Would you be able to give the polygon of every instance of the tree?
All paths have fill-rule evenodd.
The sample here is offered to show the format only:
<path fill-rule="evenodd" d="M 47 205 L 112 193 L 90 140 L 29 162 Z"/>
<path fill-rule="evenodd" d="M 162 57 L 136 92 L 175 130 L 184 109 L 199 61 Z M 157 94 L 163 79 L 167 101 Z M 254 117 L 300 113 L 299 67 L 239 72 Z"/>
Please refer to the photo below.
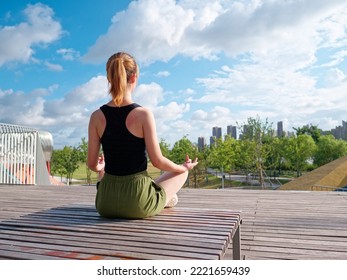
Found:
<path fill-rule="evenodd" d="M 298 177 L 302 175 L 302 171 L 306 170 L 310 159 L 313 157 L 316 147 L 315 143 L 313 139 L 310 135 L 304 134 L 300 134 L 300 135 L 289 138 L 286 144 L 285 148 L 286 154 L 286 158 L 289 162 L 291 167 L 296 171 Z"/>
<path fill-rule="evenodd" d="M 319 127 L 311 124 L 309 125 L 304 125 L 303 127 L 293 128 L 296 132 L 296 134 L 297 136 L 305 134 L 308 135 L 310 135 L 316 144 L 318 142 L 321 135 L 321 129 L 317 128 Z"/>
<path fill-rule="evenodd" d="M 73 173 L 77 170 L 81 161 L 81 152 L 78 148 L 69 146 L 70 147 L 65 146 L 63 149 L 63 165 L 65 169 L 68 182 L 69 186 L 70 184 L 71 186 Z"/>
<path fill-rule="evenodd" d="M 184 163 L 186 155 L 188 154 L 190 158 L 194 160 L 198 155 L 198 152 L 196 146 L 192 144 L 192 143 L 185 135 L 184 137 L 175 143 L 170 153 L 169 159 L 178 164 Z M 197 166 L 190 173 L 191 177 L 192 177 L 194 182 L 194 186 L 197 187 L 198 183 L 197 183 L 200 170 Z M 189 177 L 188 179 L 188 186 L 189 184 Z"/>
<path fill-rule="evenodd" d="M 88 167 L 87 162 L 88 147 L 88 143 L 85 138 L 84 136 L 81 140 L 81 143 L 78 148 L 79 149 L 81 153 L 80 152 L 81 157 L 80 160 L 83 164 L 84 162 L 86 173 L 86 178 L 87 184 L 91 184 L 91 180 L 92 170 Z"/>
<path fill-rule="evenodd" d="M 232 171 L 235 167 L 235 151 L 236 141 L 234 138 L 230 137 L 227 136 L 223 142 L 221 138 L 220 138 L 216 140 L 216 144 L 211 150 L 211 163 L 215 166 L 226 171 Z"/>
<path fill-rule="evenodd" d="M 208 147 L 208 146 L 204 146 L 198 153 L 199 164 L 194 168 L 198 168 L 204 170 L 205 180 L 207 184 L 208 182 L 208 169 L 210 166 L 211 152 L 211 148 Z"/>
<path fill-rule="evenodd" d="M 183 138 L 176 142 L 175 142 L 173 147 L 169 155 L 169 158 L 174 162 L 178 164 L 180 164 L 184 162 L 185 161 L 185 157 L 187 154 L 193 159 L 198 156 L 197 155 L 197 150 L 196 148 L 189 139 L 185 136 Z"/>
<path fill-rule="evenodd" d="M 164 156 L 168 158 L 170 157 L 170 145 L 167 143 L 166 143 L 164 139 L 161 139 L 159 144 L 161 151 L 163 155 Z"/>
<path fill-rule="evenodd" d="M 52 167 L 54 171 L 54 172 L 58 172 L 61 176 L 65 175 L 69 184 L 71 184 L 72 180 L 72 176 L 73 174 L 78 168 L 81 161 L 81 152 L 78 148 L 69 146 L 65 146 L 62 150 L 57 150 L 53 151 L 52 162 Z"/>
<path fill-rule="evenodd" d="M 243 145 L 243 150 L 248 157 L 247 164 L 250 164 L 250 160 L 252 161 L 254 169 L 256 170 L 259 179 L 259 183 L 262 188 L 265 186 L 265 182 L 264 173 L 266 169 L 265 165 L 269 154 L 269 147 L 268 143 L 272 137 L 273 130 L 272 128 L 272 124 L 269 124 L 267 118 L 265 122 L 262 122 L 259 117 L 255 118 L 248 118 L 247 124 L 244 125 L 242 129 L 243 133 L 242 134 L 241 141 L 246 141 L 247 145 Z"/>
<path fill-rule="evenodd" d="M 54 175 L 58 175 L 62 178 L 65 174 L 66 173 L 63 164 L 63 150 L 53 150 L 52 154 L 51 163 L 51 174 Z"/>
<path fill-rule="evenodd" d="M 215 146 L 211 149 L 211 163 L 219 169 L 222 173 L 223 178 L 222 179 L 223 187 L 224 185 L 224 172 L 226 172 L 230 173 L 235 167 L 236 157 L 235 157 L 237 141 L 233 138 L 229 136 L 227 136 L 223 142 L 221 138 L 220 138 L 216 140 Z"/>
<path fill-rule="evenodd" d="M 347 142 L 343 140 L 339 140 L 335 139 L 333 135 L 324 135 L 319 138 L 319 140 L 317 144 L 317 148 L 314 155 L 314 163 L 318 166 L 320 166 L 326 164 L 347 154 Z"/>
<path fill-rule="evenodd" d="M 285 157 L 286 153 L 284 148 L 286 144 L 288 138 L 284 137 L 272 137 L 274 138 L 270 138 L 271 142 L 267 143 L 268 145 L 269 152 L 266 164 L 267 168 L 272 170 L 273 172 L 273 177 L 279 176 L 281 174 L 285 161 Z"/>

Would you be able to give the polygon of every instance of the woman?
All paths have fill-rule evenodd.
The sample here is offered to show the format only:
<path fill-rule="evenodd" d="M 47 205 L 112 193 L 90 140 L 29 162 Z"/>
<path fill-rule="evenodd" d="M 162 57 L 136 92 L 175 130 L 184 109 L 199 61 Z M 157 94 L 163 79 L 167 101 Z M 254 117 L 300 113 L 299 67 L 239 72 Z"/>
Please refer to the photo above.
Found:
<path fill-rule="evenodd" d="M 196 158 L 193 162 L 186 155 L 186 162 L 181 165 L 176 164 L 162 155 L 157 138 L 155 122 L 151 112 L 132 101 L 132 93 L 136 86 L 139 73 L 138 65 L 132 56 L 122 51 L 111 56 L 106 65 L 108 83 L 112 100 L 91 114 L 88 132 L 88 157 L 87 162 L 90 169 L 103 175 L 98 185 L 96 200 L 96 208 L 100 215 L 105 217 L 130 218 L 143 218 L 157 214 L 166 206 L 174 206 L 177 201 L 177 193 L 184 184 L 188 175 L 188 171 L 194 168 L 198 163 Z M 153 165 L 159 169 L 165 171 L 158 179 L 152 181 L 147 172 L 147 160 L 146 151 Z M 102 144 L 103 156 L 99 157 L 100 146 Z"/>

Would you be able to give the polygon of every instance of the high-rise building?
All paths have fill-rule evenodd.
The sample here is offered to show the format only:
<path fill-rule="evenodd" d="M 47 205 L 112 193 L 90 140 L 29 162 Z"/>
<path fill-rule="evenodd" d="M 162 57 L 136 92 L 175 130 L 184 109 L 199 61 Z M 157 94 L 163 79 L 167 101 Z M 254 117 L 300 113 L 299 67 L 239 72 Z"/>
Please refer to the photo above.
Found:
<path fill-rule="evenodd" d="M 282 137 L 286 136 L 284 134 L 283 126 L 283 122 L 281 121 L 280 121 L 278 122 L 277 123 L 277 137 Z"/>
<path fill-rule="evenodd" d="M 198 149 L 199 151 L 203 150 L 206 144 L 205 139 L 204 137 L 198 137 Z"/>
<path fill-rule="evenodd" d="M 229 135 L 235 139 L 237 139 L 237 130 L 236 126 L 230 125 L 228 126 L 227 127 L 227 135 Z"/>
<path fill-rule="evenodd" d="M 222 137 L 222 128 L 220 127 L 213 127 L 212 130 L 212 136 L 215 136 L 217 139 Z"/>
<path fill-rule="evenodd" d="M 331 132 L 336 139 L 340 139 L 347 140 L 347 123 L 346 121 L 342 121 L 342 126 L 338 126 L 334 129 L 331 129 Z"/>

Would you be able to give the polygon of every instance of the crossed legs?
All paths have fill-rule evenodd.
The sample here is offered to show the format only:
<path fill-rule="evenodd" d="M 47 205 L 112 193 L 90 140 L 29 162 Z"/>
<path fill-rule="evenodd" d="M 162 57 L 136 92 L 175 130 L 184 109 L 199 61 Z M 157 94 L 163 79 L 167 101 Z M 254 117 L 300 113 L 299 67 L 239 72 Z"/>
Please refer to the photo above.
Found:
<path fill-rule="evenodd" d="M 175 197 L 176 195 L 176 201 L 177 199 L 176 193 L 182 188 L 187 179 L 188 175 L 188 171 L 187 171 L 183 173 L 165 172 L 156 179 L 154 181 L 158 184 L 165 190 L 166 196 L 166 201 L 165 206 L 166 204 L 167 206 L 171 199 Z M 98 181 L 100 181 L 104 175 L 104 170 L 98 172 Z"/>
<path fill-rule="evenodd" d="M 165 191 L 166 195 L 166 206 L 170 201 L 183 186 L 187 179 L 188 175 L 188 171 L 187 171 L 183 173 L 165 172 L 154 181 L 159 184 Z"/>

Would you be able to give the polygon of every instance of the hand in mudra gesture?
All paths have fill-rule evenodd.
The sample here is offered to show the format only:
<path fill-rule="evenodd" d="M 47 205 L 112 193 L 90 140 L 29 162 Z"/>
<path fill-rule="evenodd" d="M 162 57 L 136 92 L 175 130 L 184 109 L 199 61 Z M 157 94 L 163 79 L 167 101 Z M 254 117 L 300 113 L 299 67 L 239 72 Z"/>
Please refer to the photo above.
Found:
<path fill-rule="evenodd" d="M 186 161 L 183 164 L 183 166 L 187 168 L 187 170 L 192 170 L 198 163 L 198 158 L 195 158 L 193 162 L 189 157 L 187 153 L 186 157 Z"/>

